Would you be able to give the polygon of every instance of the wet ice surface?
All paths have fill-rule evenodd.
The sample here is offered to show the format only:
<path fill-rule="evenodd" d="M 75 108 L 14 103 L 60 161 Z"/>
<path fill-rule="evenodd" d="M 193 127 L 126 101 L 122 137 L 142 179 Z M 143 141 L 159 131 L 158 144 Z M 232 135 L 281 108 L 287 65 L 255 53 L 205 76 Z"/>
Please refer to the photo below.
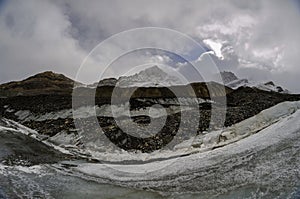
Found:
<path fill-rule="evenodd" d="M 92 176 L 84 174 L 76 171 L 78 169 L 62 167 L 62 164 L 52 165 L 39 165 L 28 168 L 19 166 L 11 167 L 0 166 L 0 188 L 7 198 L 100 198 L 196 198 L 212 198 L 217 194 L 216 198 L 296 198 L 299 179 L 299 146 L 292 147 L 288 144 L 282 144 L 260 152 L 250 158 L 248 153 L 236 158 L 231 158 L 227 161 L 222 158 L 213 166 L 206 167 L 195 172 L 188 172 L 188 168 L 184 168 L 186 175 L 174 174 L 168 177 L 162 176 L 148 181 L 144 180 L 132 181 L 128 183 L 117 180 L 106 179 Z M 68 162 L 73 164 L 84 165 L 80 169 L 84 168 L 87 169 L 86 165 L 77 162 Z M 213 189 L 213 191 L 201 191 L 202 187 L 204 189 Z M 144 188 L 150 191 L 141 190 Z M 294 141 L 299 143 L 299 139 Z M 159 192 L 153 191 L 159 189 Z"/>
<path fill-rule="evenodd" d="M 89 163 L 82 161 L 65 161 L 54 164 L 43 164 L 30 167 L 0 165 L 0 198 L 104 198 L 243 198 L 299 198 L 300 189 L 300 119 L 299 102 L 294 103 L 285 103 L 270 109 L 262 114 L 216 133 L 219 136 L 227 136 L 227 140 L 222 140 L 221 147 L 219 147 L 220 142 L 213 139 L 217 136 L 207 139 L 206 150 L 202 150 L 203 140 L 193 140 L 193 142 L 201 142 L 197 148 L 186 147 L 183 145 L 174 152 L 166 151 L 159 154 L 152 154 L 153 161 L 145 161 L 150 159 L 143 154 L 131 154 L 124 152 L 121 160 L 134 156 L 141 161 L 133 164 L 127 162 L 103 163 Z M 155 160 L 154 157 L 170 157 L 164 160 Z M 178 154 L 184 154 L 188 156 L 178 157 Z M 119 154 L 110 154 L 115 155 L 116 161 Z M 217 146 L 216 148 L 210 146 Z"/>
<path fill-rule="evenodd" d="M 108 184 L 103 184 L 91 181 L 74 176 L 69 175 L 66 173 L 56 171 L 45 165 L 37 168 L 7 167 L 0 166 L 0 198 L 71 198 L 69 199 L 76 198 L 138 198 L 141 196 L 145 196 L 149 198 L 159 198 L 159 194 L 131 189 Z"/>
<path fill-rule="evenodd" d="M 245 185 L 223 194 L 215 196 L 215 194 L 203 193 L 165 193 L 141 190 L 117 186 L 112 183 L 104 183 L 98 182 L 85 178 L 71 175 L 64 172 L 59 172 L 45 166 L 42 166 L 39 170 L 31 173 L 28 171 L 23 171 L 23 169 L 10 167 L 11 168 L 5 170 L 5 174 L 0 168 L 0 175 L 1 179 L 0 184 L 0 197 L 2 193 L 2 198 L 105 198 L 175 198 L 229 198 L 227 199 L 237 198 L 297 198 L 297 194 L 299 197 L 299 191 L 288 184 L 283 188 L 277 187 L 279 183 L 262 185 Z M 190 183 L 194 182 L 194 186 L 200 186 L 193 181 Z M 225 192 L 229 190 L 224 190 Z"/>
<path fill-rule="evenodd" d="M 285 198 L 293 189 L 299 185 L 300 168 L 299 164 L 300 160 L 300 123 L 299 125 L 300 112 L 298 111 L 293 115 L 261 131 L 261 132 L 229 145 L 214 150 L 169 160 L 153 163 L 144 164 L 142 169 L 132 165 L 111 165 L 89 164 L 81 164 L 71 170 L 81 172 L 87 175 L 102 179 L 107 179 L 123 186 L 132 186 L 156 190 L 166 192 L 200 192 L 210 194 L 218 194 L 232 190 L 235 192 L 240 189 L 251 190 L 259 193 L 264 192 L 271 197 L 278 196 Z M 157 171 L 141 173 L 136 171 L 145 171 L 163 164 L 163 167 Z M 126 173 L 122 171 L 131 172 Z"/>

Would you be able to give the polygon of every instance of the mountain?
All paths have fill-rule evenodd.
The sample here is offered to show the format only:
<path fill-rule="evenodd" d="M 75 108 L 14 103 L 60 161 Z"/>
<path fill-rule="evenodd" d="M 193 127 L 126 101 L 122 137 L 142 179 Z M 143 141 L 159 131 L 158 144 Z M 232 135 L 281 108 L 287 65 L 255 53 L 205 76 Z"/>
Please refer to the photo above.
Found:
<path fill-rule="evenodd" d="M 0 96 L 32 96 L 40 94 L 69 94 L 71 93 L 74 86 L 75 81 L 61 74 L 59 74 L 49 71 L 45 71 L 47 72 L 40 73 L 21 81 L 16 81 L 7 83 L 0 85 Z"/>
<path fill-rule="evenodd" d="M 290 93 L 290 91 L 281 87 L 281 86 L 276 85 L 273 81 L 270 81 L 265 83 L 259 84 L 258 83 L 255 87 L 262 90 L 269 91 L 273 91 L 281 93 Z"/>
<path fill-rule="evenodd" d="M 211 97 L 220 97 L 230 94 L 235 89 L 241 87 L 251 87 L 266 91 L 274 91 L 280 93 L 288 93 L 288 91 L 276 85 L 272 82 L 263 83 L 257 83 L 251 82 L 246 79 L 239 79 L 234 73 L 225 71 L 221 73 L 223 79 L 226 86 L 224 90 L 223 85 L 215 82 L 197 82 L 186 85 L 182 85 L 180 81 L 175 77 L 168 74 L 157 66 L 153 66 L 133 75 L 120 77 L 119 79 L 111 78 L 101 80 L 98 84 L 89 85 L 87 86 L 73 80 L 61 74 L 59 74 L 49 71 L 37 74 L 21 81 L 16 81 L 0 85 L 0 97 L 26 96 L 51 95 L 51 98 L 55 98 L 60 101 L 58 96 L 61 95 L 70 97 L 71 99 L 74 89 L 83 97 L 91 94 L 96 91 L 96 97 L 100 104 L 110 103 L 113 91 L 117 94 L 120 101 L 129 97 L 132 99 L 149 98 L 147 99 L 156 98 L 174 98 L 174 93 L 170 92 L 175 90 L 179 96 L 177 97 L 185 97 L 189 98 L 193 97 L 194 92 L 198 98 L 208 99 Z M 134 91 L 131 96 L 127 96 L 133 91 Z"/>
<path fill-rule="evenodd" d="M 114 86 L 116 85 L 118 80 L 115 78 L 105 78 L 107 79 L 103 79 L 98 82 L 97 82 L 93 84 L 87 85 L 88 88 L 93 88 L 105 86 Z"/>
<path fill-rule="evenodd" d="M 281 93 L 288 93 L 290 92 L 286 89 L 282 88 L 282 87 L 277 85 L 273 82 L 271 81 L 263 83 L 253 82 L 255 81 L 250 81 L 247 79 L 241 79 L 236 76 L 233 72 L 228 71 L 224 71 L 220 73 L 222 78 L 225 85 L 233 89 L 236 89 L 240 87 L 250 87 L 255 88 L 266 91 L 271 91 Z"/>
<path fill-rule="evenodd" d="M 233 72 L 222 71 L 224 72 L 221 72 L 221 76 L 223 80 L 224 83 L 227 84 L 228 84 L 239 79 L 238 78 Z"/>
<path fill-rule="evenodd" d="M 122 76 L 117 79 L 115 78 L 109 78 L 98 81 L 100 82 L 88 86 L 91 87 L 111 86 L 124 87 L 167 87 L 177 85 L 182 85 L 182 83 L 177 77 L 170 75 L 163 70 L 157 66 L 152 66 L 133 75 L 126 76 Z"/>
<path fill-rule="evenodd" d="M 116 145 L 124 150 L 138 150 L 142 152 L 150 152 L 164 146 L 178 129 L 178 125 L 181 120 L 181 114 L 186 113 L 184 127 L 186 132 L 193 132 L 195 126 L 198 134 L 209 130 L 212 104 L 216 106 L 221 113 L 225 108 L 226 112 L 225 126 L 230 126 L 255 115 L 261 111 L 285 101 L 300 101 L 300 96 L 266 91 L 260 89 L 245 87 L 241 87 L 235 90 L 215 82 L 198 82 L 185 85 L 176 85 L 165 87 L 131 87 L 142 83 L 142 77 L 146 78 L 146 85 L 153 85 L 150 81 L 157 77 L 161 80 L 165 80 L 169 85 L 175 81 L 173 77 L 168 76 L 157 67 L 153 67 L 147 70 L 142 71 L 132 76 L 119 78 L 127 87 L 118 87 L 114 79 L 102 80 L 101 84 L 96 88 L 81 86 L 73 88 L 74 81 L 62 75 L 51 72 L 46 72 L 38 74 L 21 81 L 8 83 L 0 85 L 0 113 L 2 117 L 15 121 L 35 130 L 49 138 L 52 142 L 59 143 L 66 147 L 83 144 L 87 147 L 91 146 L 99 133 L 96 128 L 89 128 L 90 136 L 83 135 L 84 139 L 79 139 L 74 120 L 73 113 L 79 114 L 81 122 L 92 127 L 93 122 L 92 117 L 95 112 L 99 123 L 105 135 Z M 131 119 L 143 126 L 147 126 L 150 121 L 163 121 L 167 115 L 167 124 L 158 135 L 144 139 L 125 133 L 130 131 L 133 135 L 143 133 L 141 129 L 133 128 L 123 132 L 115 122 L 112 112 L 112 108 L 118 111 L 117 117 L 126 124 L 130 124 Z M 227 84 L 240 80 L 232 73 L 223 73 L 224 80 Z M 86 95 L 97 92 L 93 101 L 86 101 Z M 75 96 L 78 102 L 75 106 L 72 94 L 78 92 L 82 95 Z M 111 97 L 114 90 L 118 99 L 112 104 Z M 227 110 L 223 105 L 221 99 L 226 96 L 227 100 Z M 195 121 L 195 115 L 200 112 L 201 120 Z M 126 110 L 127 105 L 131 111 L 129 117 Z M 220 128 L 217 123 L 211 128 L 216 129 Z M 173 94 L 174 89 L 179 96 Z M 185 105 L 179 104 L 179 99 Z M 273 86 L 271 82 L 266 86 Z M 149 112 L 156 113 L 149 116 Z M 85 139 L 91 140 L 88 144 Z M 160 82 L 154 81 L 154 85 Z"/>
<path fill-rule="evenodd" d="M 182 85 L 182 83 L 177 77 L 170 75 L 158 67 L 158 66 L 154 66 L 143 70 L 138 73 L 131 76 L 124 76 L 119 78 L 118 81 L 117 85 L 123 87 L 151 87 L 165 87 L 177 85 Z"/>
<path fill-rule="evenodd" d="M 92 85 L 85 85 L 75 81 L 63 75 L 48 71 L 34 75 L 24 80 L 11 82 L 0 85 L 0 97 L 26 96 L 49 95 L 55 96 L 60 95 L 68 96 L 70 97 L 75 89 L 80 96 L 86 96 L 91 94 L 96 88 L 96 96 L 106 102 L 110 101 L 111 96 L 113 91 L 117 89 L 117 94 L 120 100 L 130 98 L 173 98 L 175 94 L 170 91 L 175 89 L 180 96 L 181 97 L 193 97 L 194 92 L 198 98 L 202 98 L 217 97 L 224 96 L 233 90 L 220 84 L 215 82 L 200 82 L 184 85 L 175 77 L 169 75 L 158 67 L 157 66 L 153 66 L 134 75 L 121 77 L 118 79 L 112 78 L 104 79 L 99 82 Z M 134 91 L 133 96 L 128 96 L 132 91 Z"/>

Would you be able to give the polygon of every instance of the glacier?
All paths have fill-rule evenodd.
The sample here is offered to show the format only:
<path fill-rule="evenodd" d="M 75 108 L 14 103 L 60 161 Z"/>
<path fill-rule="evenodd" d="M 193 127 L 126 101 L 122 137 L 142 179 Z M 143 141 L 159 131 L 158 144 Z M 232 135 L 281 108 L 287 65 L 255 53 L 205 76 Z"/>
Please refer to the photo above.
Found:
<path fill-rule="evenodd" d="M 48 198 L 55 196 L 55 192 L 59 191 L 64 195 L 70 195 L 76 198 L 84 195 L 83 189 L 88 189 L 90 198 L 98 194 L 103 194 L 105 189 L 113 190 L 111 195 L 106 195 L 100 198 L 107 198 L 112 197 L 121 198 L 130 192 L 132 197 L 163 198 L 183 198 L 187 197 L 202 198 L 296 198 L 295 194 L 299 193 L 300 161 L 300 101 L 296 102 L 285 102 L 265 110 L 255 116 L 229 127 L 215 131 L 202 134 L 176 146 L 173 150 L 157 151 L 150 154 L 123 152 L 96 154 L 90 151 L 91 158 L 98 158 L 99 163 L 79 160 L 64 161 L 52 164 L 42 164 L 29 167 L 0 165 L 0 190 L 5 194 L 14 194 L 9 192 L 9 180 L 16 184 L 13 192 L 26 194 L 32 197 L 36 194 Z M 1 119 L 0 132 L 10 131 L 22 133 L 40 141 L 47 143 L 34 131 L 10 120 Z M 70 151 L 66 148 L 56 146 L 59 150 L 76 155 L 76 151 Z M 81 189 L 77 186 L 78 182 L 82 183 Z M 51 142 L 48 147 L 54 147 Z"/>

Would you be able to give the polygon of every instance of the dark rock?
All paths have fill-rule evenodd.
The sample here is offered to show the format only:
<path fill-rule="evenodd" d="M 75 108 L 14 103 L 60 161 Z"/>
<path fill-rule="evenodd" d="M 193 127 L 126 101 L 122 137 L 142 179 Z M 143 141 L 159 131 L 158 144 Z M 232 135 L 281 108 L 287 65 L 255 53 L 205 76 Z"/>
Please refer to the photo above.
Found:
<path fill-rule="evenodd" d="M 46 94 L 48 95 L 52 93 L 57 95 L 60 94 L 71 94 L 73 89 L 74 85 L 76 82 L 65 76 L 61 74 L 57 74 L 49 71 L 41 73 L 28 78 L 22 81 L 17 82 L 11 82 L 4 84 L 0 85 L 0 96 L 10 97 L 15 96 L 30 96 Z"/>
<path fill-rule="evenodd" d="M 51 147 L 46 145 L 45 144 L 30 137 L 19 132 L 3 130 L 0 133 L 0 163 L 7 165 L 15 165 L 30 166 L 38 164 L 51 163 L 55 163 L 62 160 L 67 160 L 72 158 L 71 156 L 63 154 Z"/>
<path fill-rule="evenodd" d="M 266 82 L 265 85 L 275 86 L 274 82 L 272 81 L 268 81 L 270 82 Z"/>
<path fill-rule="evenodd" d="M 226 96 L 227 100 L 227 105 L 225 126 L 230 126 L 241 121 L 257 114 L 263 110 L 282 102 L 287 101 L 296 101 L 300 100 L 300 95 L 283 94 L 275 92 L 270 92 L 248 87 L 241 87 L 235 90 L 225 87 L 225 94 L 222 85 L 212 82 L 208 83 L 193 83 L 189 86 L 185 85 L 172 87 L 122 88 L 111 86 L 101 86 L 96 89 L 79 87 L 74 90 L 79 91 L 77 107 L 91 105 L 93 103 L 85 101 L 85 97 L 96 91 L 95 102 L 98 106 L 111 103 L 111 95 L 114 88 L 119 100 L 114 103 L 119 104 L 124 103 L 123 99 L 130 97 L 130 110 L 137 110 L 152 106 L 161 101 L 165 101 L 161 105 L 166 108 L 177 105 L 176 96 L 172 91 L 176 90 L 180 95 L 179 97 L 191 98 L 194 91 L 199 98 L 210 99 L 210 93 L 218 108 L 217 114 L 221 115 L 224 110 L 218 99 Z M 35 114 L 43 114 L 72 108 L 72 99 L 71 90 L 73 89 L 72 80 L 65 77 L 47 72 L 48 73 L 39 74 L 18 83 L 16 82 L 5 84 L 0 86 L 0 91 L 5 94 L 6 98 L 0 98 L 0 116 L 15 120 L 31 128 L 36 130 L 41 134 L 53 136 L 60 132 L 70 133 L 74 133 L 75 129 L 73 118 L 60 118 L 55 120 L 33 121 L 22 121 L 17 118 L 15 114 L 18 110 L 27 110 Z M 107 137 L 116 145 L 126 150 L 139 150 L 145 152 L 150 152 L 161 148 L 168 144 L 178 132 L 178 126 L 181 125 L 184 131 L 188 132 L 195 127 L 198 127 L 197 133 L 222 127 L 218 125 L 218 121 L 209 130 L 212 104 L 207 102 L 199 104 L 199 110 L 192 110 L 188 111 L 189 118 L 185 118 L 185 124 L 180 124 L 180 119 L 181 115 L 172 113 L 167 118 L 167 122 L 161 131 L 151 137 L 145 138 L 140 138 L 124 133 L 117 125 L 114 118 L 106 117 L 98 117 L 99 124 Z M 125 123 L 131 120 L 142 126 L 147 126 L 150 122 L 163 119 L 161 118 L 152 118 L 142 115 L 142 116 L 118 118 L 123 120 Z M 25 95 L 19 96 L 12 95 L 10 94 L 25 90 L 29 92 Z M 200 120 L 196 122 L 193 116 L 196 111 L 200 111 Z M 42 88 L 41 81 L 50 83 L 45 83 L 46 87 Z M 135 133 L 139 133 L 137 129 L 130 129 Z M 128 96 L 131 91 L 134 91 L 132 96 Z M 55 88 L 49 94 L 50 88 Z M 90 128 L 94 128 L 91 123 Z"/>

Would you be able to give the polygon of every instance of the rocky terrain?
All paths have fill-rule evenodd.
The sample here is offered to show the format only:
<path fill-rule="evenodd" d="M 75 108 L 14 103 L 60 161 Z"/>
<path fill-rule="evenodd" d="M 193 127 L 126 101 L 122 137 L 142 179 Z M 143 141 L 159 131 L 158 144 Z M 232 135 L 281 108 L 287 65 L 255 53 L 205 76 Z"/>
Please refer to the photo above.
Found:
<path fill-rule="evenodd" d="M 90 87 L 108 86 L 129 87 L 165 87 L 177 85 L 182 85 L 181 81 L 176 77 L 171 75 L 170 75 L 163 70 L 157 66 L 152 66 L 154 67 L 147 68 L 133 75 L 129 76 L 122 76 L 118 78 L 108 78 L 101 80 L 98 82 L 91 85 L 87 85 Z"/>
<path fill-rule="evenodd" d="M 1 97 L 24 96 L 28 96 L 45 95 L 53 93 L 53 94 L 60 95 L 67 95 L 71 93 L 75 82 L 69 78 L 61 74 L 54 73 L 50 71 L 47 71 L 30 77 L 24 80 L 20 81 L 11 82 L 4 84 L 0 85 L 0 95 Z"/>
<path fill-rule="evenodd" d="M 245 78 L 239 78 L 233 73 L 229 71 L 224 71 L 220 73 L 221 76 L 225 85 L 233 89 L 236 89 L 240 87 L 249 87 L 256 88 L 261 90 L 278 92 L 279 93 L 290 93 L 290 91 L 289 91 L 278 85 L 277 85 L 272 81 L 263 82 L 259 82 L 251 81 Z"/>
<path fill-rule="evenodd" d="M 30 166 L 38 164 L 46 164 L 55 163 L 59 161 L 73 159 L 72 155 L 67 155 L 62 153 L 58 151 L 46 144 L 36 139 L 37 135 L 34 134 L 37 132 L 32 132 L 29 134 L 23 133 L 31 130 L 5 119 L 1 118 L 0 121 L 0 137 L 1 135 L 0 144 L 0 162 L 5 165 L 17 165 Z"/>
<path fill-rule="evenodd" d="M 72 135 L 74 138 L 72 142 L 63 144 L 71 144 L 84 146 L 82 142 L 75 138 L 80 137 L 74 124 L 72 112 L 72 95 L 74 83 L 79 94 L 77 97 L 82 100 L 82 104 L 77 104 L 78 108 L 94 106 L 99 110 L 97 118 L 102 130 L 112 143 L 125 150 L 139 150 L 143 152 L 150 152 L 161 148 L 170 142 L 178 130 L 180 123 L 182 113 L 187 112 L 187 117 L 183 126 L 184 131 L 189 132 L 190 128 L 197 127 L 197 135 L 208 131 L 211 117 L 211 107 L 213 102 L 217 108 L 217 112 L 224 112 L 224 105 L 217 99 L 226 97 L 227 103 L 225 126 L 230 126 L 257 114 L 262 111 L 279 103 L 285 101 L 295 101 L 300 100 L 300 95 L 286 94 L 278 92 L 262 90 L 254 87 L 241 87 L 234 90 L 214 82 L 204 83 L 194 83 L 187 85 L 177 85 L 169 87 L 118 87 L 111 83 L 113 79 L 101 81 L 96 88 L 88 87 L 74 81 L 62 75 L 51 72 L 45 72 L 28 78 L 22 81 L 4 84 L 0 86 L 0 109 L 1 117 L 11 119 L 35 130 L 39 133 L 46 136 L 45 140 L 61 134 Z M 146 126 L 152 121 L 161 120 L 165 115 L 158 115 L 154 118 L 149 117 L 147 112 L 148 108 L 156 104 L 159 104 L 168 111 L 166 123 L 160 132 L 152 136 L 145 138 L 136 137 L 122 131 L 115 122 L 115 119 L 121 120 L 126 124 L 132 120 L 136 123 L 142 126 Z M 130 98 L 129 104 L 132 117 L 117 116 L 120 118 L 113 118 L 111 114 L 111 97 L 113 90 L 117 93 L 117 100 L 114 105 L 118 107 L 124 106 L 125 102 L 123 99 Z M 95 105 L 84 101 L 85 95 L 89 95 L 95 92 Z M 186 102 L 182 111 L 178 100 L 172 91 L 175 90 Z M 201 117 L 200 121 L 195 121 L 194 116 L 198 110 Z M 133 135 L 141 133 L 139 129 L 131 129 Z M 215 129 L 222 128 L 222 126 L 214 125 L 209 127 Z M 193 106 L 193 100 L 197 100 L 197 107 Z M 108 115 L 102 114 L 105 109 Z M 86 118 L 92 117 L 87 114 Z M 85 118 L 84 122 L 90 121 Z M 134 79 L 139 78 L 134 75 Z M 183 140 L 188 139 L 183 136 Z M 59 144 L 63 143 L 56 140 Z M 123 77 L 121 81 L 125 81 Z M 226 79 L 226 82 L 231 81 Z"/>

